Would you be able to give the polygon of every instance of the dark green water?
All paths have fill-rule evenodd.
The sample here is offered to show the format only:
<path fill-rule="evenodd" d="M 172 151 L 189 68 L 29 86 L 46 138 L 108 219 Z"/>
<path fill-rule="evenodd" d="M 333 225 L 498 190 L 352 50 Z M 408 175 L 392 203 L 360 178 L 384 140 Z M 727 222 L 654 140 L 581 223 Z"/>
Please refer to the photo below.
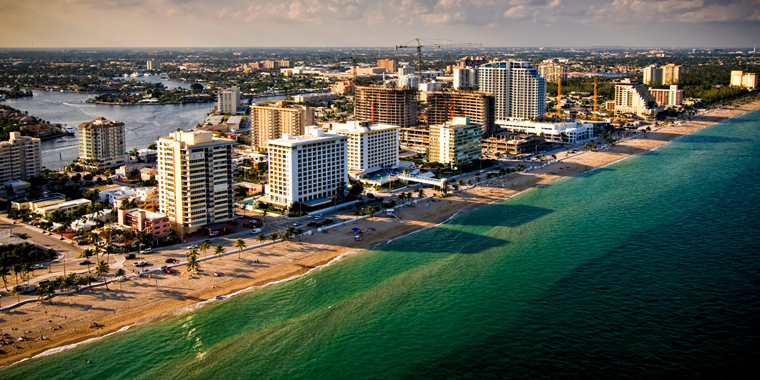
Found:
<path fill-rule="evenodd" d="M 660 149 L 575 178 L 544 187 L 475 212 L 324 269 L 302 278 L 224 301 L 162 322 L 141 327 L 67 351 L 1 369 L 0 378 L 144 379 L 469 378 L 739 378 L 758 373 L 760 358 L 760 159 L 760 113 L 756 112 L 683 138 Z"/>

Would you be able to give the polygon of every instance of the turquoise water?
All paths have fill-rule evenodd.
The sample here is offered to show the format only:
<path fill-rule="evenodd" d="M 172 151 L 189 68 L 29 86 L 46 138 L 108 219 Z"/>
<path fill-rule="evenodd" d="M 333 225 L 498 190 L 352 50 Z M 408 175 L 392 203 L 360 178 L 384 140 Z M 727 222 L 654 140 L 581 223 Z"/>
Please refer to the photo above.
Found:
<path fill-rule="evenodd" d="M 181 316 L 119 334 L 58 354 L 0 369 L 0 379 L 141 379 L 447 378 L 468 379 L 495 378 L 741 378 L 757 372 L 760 355 L 760 185 L 760 113 L 753 113 L 683 138 L 660 149 L 569 180 L 556 183 L 454 219 L 437 228 L 427 230 L 295 280 L 221 302 Z"/>

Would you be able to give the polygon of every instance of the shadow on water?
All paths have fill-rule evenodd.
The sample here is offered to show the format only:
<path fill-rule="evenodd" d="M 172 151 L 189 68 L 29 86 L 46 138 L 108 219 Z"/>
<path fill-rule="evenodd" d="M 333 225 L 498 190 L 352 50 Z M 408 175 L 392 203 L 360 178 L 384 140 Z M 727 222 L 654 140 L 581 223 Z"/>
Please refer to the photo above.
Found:
<path fill-rule="evenodd" d="M 600 174 L 604 172 L 611 172 L 616 170 L 608 167 L 600 167 L 602 168 L 597 168 L 593 169 L 580 173 L 575 177 L 580 178 L 588 178 L 598 174 Z"/>
<path fill-rule="evenodd" d="M 687 135 L 682 137 L 678 142 L 697 143 L 711 143 L 715 144 L 722 143 L 744 143 L 752 141 L 744 138 L 721 136 L 713 136 L 697 135 L 691 134 L 693 135 Z"/>
<path fill-rule="evenodd" d="M 498 204 L 489 206 L 489 211 L 493 217 L 489 218 L 477 217 L 468 215 L 464 217 L 454 219 L 447 224 L 453 225 L 484 226 L 497 227 L 495 226 L 517 227 L 533 221 L 552 213 L 553 210 L 534 206 L 515 204 Z M 476 238 L 483 238 L 481 235 Z"/>
<path fill-rule="evenodd" d="M 716 243 L 712 237 L 695 238 L 689 244 L 673 245 L 673 230 L 655 228 L 633 235 L 599 255 L 592 254 L 556 263 L 571 269 L 527 303 L 518 302 L 526 296 L 519 289 L 515 298 L 504 292 L 503 309 L 490 310 L 490 314 L 504 314 L 494 322 L 498 327 L 494 333 L 466 343 L 436 358 L 410 368 L 411 372 L 406 378 L 467 378 L 458 375 L 477 373 L 480 379 L 495 378 L 530 379 L 541 378 L 620 378 L 627 379 L 650 378 L 720 378 L 729 373 L 735 378 L 749 378 L 760 369 L 760 331 L 756 327 L 760 322 L 760 295 L 756 290 L 760 283 L 757 275 L 760 265 L 754 253 L 747 251 L 747 242 L 739 243 L 733 235 L 719 241 L 720 251 L 703 248 Z M 684 238 L 695 228 L 685 227 L 676 235 Z M 541 274 L 536 273 L 530 277 L 540 282 Z"/>
<path fill-rule="evenodd" d="M 383 251 L 399 251 L 423 253 L 444 254 L 477 254 L 493 248 L 506 245 L 509 241 L 476 234 L 442 226 L 437 228 L 425 231 L 416 236 L 415 240 L 423 243 L 416 243 L 413 247 L 407 246 L 408 242 L 402 239 L 377 248 L 374 250 Z M 451 244 L 452 240 L 458 242 L 457 244 Z"/>

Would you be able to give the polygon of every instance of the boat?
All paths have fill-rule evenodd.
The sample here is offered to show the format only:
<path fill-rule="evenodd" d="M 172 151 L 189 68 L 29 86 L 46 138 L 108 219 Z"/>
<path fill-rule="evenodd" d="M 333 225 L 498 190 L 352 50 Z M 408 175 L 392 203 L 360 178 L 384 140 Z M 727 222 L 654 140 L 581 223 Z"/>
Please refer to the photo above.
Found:
<path fill-rule="evenodd" d="M 167 74 L 163 73 L 161 74 L 159 74 L 159 78 L 162 79 L 167 79 Z"/>
<path fill-rule="evenodd" d="M 65 129 L 67 133 L 74 134 L 77 132 L 77 128 L 76 127 L 64 126 L 64 131 Z"/>

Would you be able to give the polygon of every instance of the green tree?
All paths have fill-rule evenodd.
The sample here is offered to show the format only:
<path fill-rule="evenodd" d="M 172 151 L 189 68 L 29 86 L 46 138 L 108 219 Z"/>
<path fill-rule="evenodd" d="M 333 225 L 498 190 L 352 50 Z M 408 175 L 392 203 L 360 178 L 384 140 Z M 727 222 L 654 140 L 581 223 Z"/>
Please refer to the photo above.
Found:
<path fill-rule="evenodd" d="M 109 266 L 105 261 L 101 260 L 97 263 L 94 274 L 95 273 L 96 276 L 100 276 L 102 280 L 105 284 L 107 290 L 111 290 L 108 288 L 108 284 L 106 280 L 105 275 L 110 271 L 110 267 Z"/>
<path fill-rule="evenodd" d="M 115 278 L 119 279 L 120 291 L 122 288 L 121 282 L 122 283 L 121 277 L 125 276 L 126 275 L 126 271 L 122 268 L 120 268 L 115 271 L 114 276 Z"/>
<path fill-rule="evenodd" d="M 8 267 L 2 262 L 0 262 L 0 277 L 3 280 L 6 291 L 8 291 L 7 282 L 7 277 L 10 273 L 10 271 Z"/>
<path fill-rule="evenodd" d="M 47 297 L 50 304 L 51 303 L 52 305 L 52 297 L 55 293 L 55 289 L 53 285 L 51 284 L 47 284 L 49 285 L 38 286 L 36 292 L 36 294 L 40 300 L 44 300 L 45 297 Z"/>
<path fill-rule="evenodd" d="M 207 241 L 206 243 L 205 241 L 200 245 L 199 250 L 204 253 L 204 258 L 206 258 L 206 253 L 209 248 L 210 250 L 210 246 Z"/>
<path fill-rule="evenodd" d="M 23 292 L 24 288 L 20 285 L 16 285 L 11 288 L 11 295 L 13 295 L 17 296 L 17 302 L 20 302 L 20 294 Z"/>
<path fill-rule="evenodd" d="M 264 241 L 266 241 L 266 236 L 264 234 L 260 233 L 259 233 L 256 239 L 260 244 L 263 244 Z"/>
<path fill-rule="evenodd" d="M 371 206 L 368 206 L 367 210 L 367 214 L 368 214 L 370 219 L 372 218 L 374 214 L 378 211 L 375 207 Z"/>
<path fill-rule="evenodd" d="M 188 254 L 188 258 L 186 266 L 188 273 L 192 272 L 197 271 L 200 269 L 197 260 L 197 250 L 195 249 L 191 249 Z"/>
<path fill-rule="evenodd" d="M 242 251 L 245 247 L 246 249 L 246 244 L 244 240 L 245 239 L 239 238 L 235 240 L 234 247 L 239 249 L 239 259 L 241 256 Z"/>
<path fill-rule="evenodd" d="M 221 245 L 217 245 L 215 248 L 214 254 L 217 255 L 221 255 L 225 253 L 225 250 L 223 246 Z"/>

